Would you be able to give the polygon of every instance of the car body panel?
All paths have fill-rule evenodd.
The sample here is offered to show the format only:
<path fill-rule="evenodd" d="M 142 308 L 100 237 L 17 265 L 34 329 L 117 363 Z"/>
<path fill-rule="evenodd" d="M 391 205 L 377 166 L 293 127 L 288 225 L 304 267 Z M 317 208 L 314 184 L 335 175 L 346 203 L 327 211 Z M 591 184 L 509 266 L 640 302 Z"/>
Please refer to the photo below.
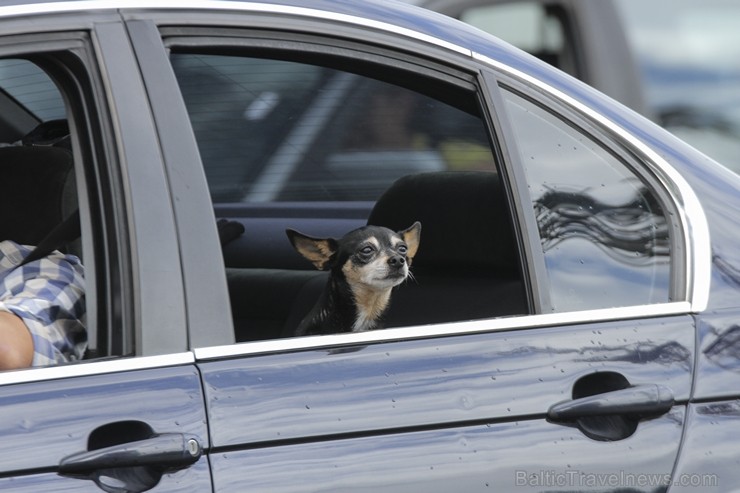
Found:
<path fill-rule="evenodd" d="M 664 472 L 672 467 L 675 452 L 669 444 L 680 440 L 684 412 L 680 406 L 665 416 L 643 424 L 639 432 L 645 444 L 651 443 L 651 454 L 640 453 L 641 447 L 637 442 L 623 441 L 611 444 L 608 453 L 600 443 L 586 439 L 572 428 L 557 428 L 542 420 L 483 424 L 436 430 L 343 439 L 327 442 L 291 444 L 280 447 L 220 453 L 213 461 L 215 491 L 239 491 L 245 474 L 256 486 L 265 490 L 299 492 L 348 490 L 401 492 L 420 489 L 431 492 L 446 492 L 462 488 L 471 492 L 484 492 L 493 489 L 512 491 L 543 491 L 566 485 L 570 491 L 611 491 L 609 483 L 635 485 L 629 491 L 655 491 L 665 478 Z M 603 468 L 603 462 L 618 463 L 625 468 L 612 476 L 613 468 Z M 639 477 L 651 477 L 651 485 L 636 482 Z M 291 471 L 286 474 L 286 463 Z"/>
<path fill-rule="evenodd" d="M 739 479 L 735 448 L 729 444 L 735 443 L 740 435 L 740 408 L 737 400 L 713 403 L 699 403 L 690 405 L 687 414 L 687 429 L 684 441 L 684 452 L 676 466 L 671 491 L 685 492 L 700 489 L 707 492 L 729 491 Z"/>
<path fill-rule="evenodd" d="M 0 487 L 13 491 L 70 490 L 99 491 L 90 480 L 59 475 L 61 460 L 86 450 L 109 431 L 149 428 L 153 435 L 176 433 L 195 438 L 204 453 L 191 464 L 165 473 L 154 491 L 367 491 L 450 491 L 485 491 L 493 487 L 552 490 L 553 473 L 569 482 L 570 490 L 613 491 L 602 479 L 621 474 L 620 483 L 652 474 L 653 484 L 631 484 L 635 491 L 663 491 L 672 472 L 705 470 L 698 457 L 715 447 L 703 434 L 717 415 L 729 425 L 717 474 L 734 479 L 737 387 L 726 383 L 736 377 L 735 324 L 740 256 L 736 248 L 738 178 L 609 98 L 494 38 L 442 16 L 392 2 L 299 1 L 233 2 L 126 2 L 122 0 L 0 6 L 0 19 L 20 34 L 30 23 L 37 30 L 74 27 L 92 32 L 100 68 L 103 113 L 110 114 L 109 167 L 120 170 L 120 218 L 131 230 L 117 239 L 130 271 L 131 293 L 115 293 L 130 305 L 118 330 L 136 329 L 124 358 L 0 375 L 0 405 L 8 446 L 0 456 Z M 233 344 L 222 255 L 194 134 L 160 33 L 197 26 L 214 30 L 276 30 L 289 36 L 327 34 L 328 46 L 369 43 L 397 54 L 470 71 L 499 127 L 509 127 L 496 83 L 515 77 L 531 94 L 546 94 L 610 135 L 664 186 L 679 215 L 676 243 L 687 257 L 686 291 L 668 303 L 562 313 L 546 313 L 390 329 L 383 331 Z M 552 413 L 554 406 L 611 392 L 606 400 L 617 401 L 646 386 L 671 395 L 647 410 L 561 420 Z M 63 22 L 41 12 L 57 7 Z M 516 166 L 518 157 L 506 155 L 506 165 Z M 522 193 L 515 203 L 529 207 Z"/>
<path fill-rule="evenodd" d="M 740 314 L 736 311 L 723 311 L 718 313 L 697 317 L 698 346 L 696 380 L 692 398 L 697 400 L 718 399 L 726 398 L 731 399 L 740 394 L 740 388 L 735 383 L 735 379 L 731 377 L 739 372 L 738 364 L 740 347 L 738 318 Z"/>
<path fill-rule="evenodd" d="M 693 363 L 693 323 L 690 317 L 678 317 L 647 322 L 594 324 L 577 327 L 547 328 L 367 345 L 356 345 L 295 353 L 256 356 L 201 363 L 205 383 L 214 447 L 226 447 L 356 433 L 369 433 L 406 428 L 448 426 L 457 422 L 510 421 L 545 415 L 550 406 L 570 398 L 574 381 L 597 370 L 620 373 L 632 384 L 664 383 L 673 390 L 676 402 L 688 401 Z M 526 368 L 520 367 L 523 357 L 529 362 Z M 547 332 L 547 339 L 538 337 Z"/>
<path fill-rule="evenodd" d="M 380 344 L 348 346 L 201 363 L 212 431 L 215 491 L 231 491 L 247 468 L 254 483 L 269 489 L 310 492 L 318 482 L 330 490 L 333 483 L 395 491 L 412 480 L 414 487 L 429 487 L 431 491 L 447 491 L 451 484 L 461 483 L 470 491 L 484 490 L 485 485 L 538 486 L 538 473 L 575 471 L 602 474 L 602 460 L 628 474 L 670 476 L 682 433 L 684 406 L 676 405 L 668 414 L 641 422 L 634 435 L 621 442 L 624 446 L 599 451 L 599 442 L 587 438 L 572 424 L 545 421 L 550 406 L 571 399 L 574 383 L 595 372 L 621 374 L 633 385 L 659 382 L 674 390 L 676 404 L 688 400 L 693 363 L 693 326 L 691 318 L 682 317 L 629 324 L 603 324 L 450 337 Z M 635 449 L 654 449 L 656 441 L 664 445 L 649 459 L 625 451 Z M 278 464 L 295 465 L 295 472 L 286 476 Z M 335 479 L 329 482 L 316 479 L 327 475 Z"/>
<path fill-rule="evenodd" d="M 120 372 L 93 374 L 102 364 L 104 371 L 106 363 L 85 365 L 81 370 L 89 375 L 74 378 L 43 380 L 12 385 L 4 385 L 0 390 L 3 420 L 3 436 L 7 445 L 2 452 L 2 477 L 0 485 L 20 491 L 31 491 L 42 486 L 55 490 L 84 488 L 89 479 L 64 477 L 55 473 L 63 457 L 90 450 L 92 437 L 112 443 L 133 439 L 141 425 L 148 427 L 155 433 L 180 433 L 195 437 L 204 448 L 208 447 L 208 434 L 199 375 L 194 366 L 156 367 L 156 361 L 148 361 L 154 368 Z M 204 463 L 187 473 L 163 480 L 163 491 L 184 491 L 178 484 L 185 477 L 197 484 L 208 485 L 211 479 L 208 469 Z M 117 428 L 108 432 L 103 431 L 117 424 Z M 90 480 L 91 490 L 98 488 Z M 119 361 L 114 366 L 122 367 Z"/>
<path fill-rule="evenodd" d="M 15 493 L 32 493 L 42 491 L 52 491 L 60 493 L 98 493 L 103 490 L 92 481 L 69 477 L 60 476 L 54 473 L 38 473 L 25 476 L 0 478 L 0 487 L 5 491 L 11 491 Z M 209 466 L 206 459 L 202 459 L 189 468 L 167 474 L 156 486 L 156 491 L 179 493 L 185 493 L 194 491 L 205 492 L 212 491 Z"/>

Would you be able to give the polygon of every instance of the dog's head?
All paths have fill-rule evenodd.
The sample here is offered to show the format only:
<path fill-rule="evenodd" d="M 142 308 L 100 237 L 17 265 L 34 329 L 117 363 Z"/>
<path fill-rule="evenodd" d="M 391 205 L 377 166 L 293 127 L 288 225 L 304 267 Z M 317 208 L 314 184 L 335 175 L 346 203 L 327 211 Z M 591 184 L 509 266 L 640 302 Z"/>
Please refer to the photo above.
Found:
<path fill-rule="evenodd" d="M 380 226 L 365 226 L 349 232 L 340 239 L 328 238 L 314 238 L 290 229 L 286 232 L 295 249 L 312 263 L 318 270 L 331 270 L 344 276 L 350 284 L 359 284 L 369 288 L 385 289 L 398 285 L 406 279 L 409 273 L 409 266 L 418 249 L 420 241 L 421 224 L 416 221 L 410 228 L 396 232 Z"/>

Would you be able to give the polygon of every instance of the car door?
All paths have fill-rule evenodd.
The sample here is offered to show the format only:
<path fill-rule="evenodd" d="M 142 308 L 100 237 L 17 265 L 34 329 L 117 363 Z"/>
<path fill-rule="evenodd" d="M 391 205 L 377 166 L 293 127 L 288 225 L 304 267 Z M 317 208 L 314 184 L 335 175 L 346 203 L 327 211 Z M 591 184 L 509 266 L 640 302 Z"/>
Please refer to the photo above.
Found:
<path fill-rule="evenodd" d="M 337 25 L 298 13 L 272 18 L 264 5 L 258 18 L 230 12 L 227 29 L 222 16 L 197 15 L 198 27 L 186 15 L 137 23 L 139 56 L 161 56 L 146 68 L 153 74 L 170 66 L 184 100 L 167 99 L 169 110 L 189 115 L 207 178 L 221 174 L 211 191 L 217 216 L 243 223 L 245 234 L 223 248 L 237 345 L 206 344 L 194 350 L 202 376 L 211 436 L 209 455 L 215 490 L 324 491 L 482 491 L 498 489 L 593 491 L 666 489 L 678 456 L 692 382 L 695 336 L 682 242 L 687 241 L 680 224 L 666 219 L 678 209 L 674 198 L 632 154 L 623 152 L 622 136 L 597 129 L 587 114 L 559 99 L 551 108 L 540 102 L 543 90 L 522 79 L 502 90 L 496 81 L 517 76 L 498 63 L 498 73 L 467 58 L 392 35 L 341 23 L 344 41 L 322 36 Z M 338 198 L 334 176 L 360 191 L 366 165 L 380 178 L 388 142 L 366 149 L 371 139 L 366 116 L 386 89 L 397 93 L 380 125 L 390 129 L 408 90 L 421 101 L 422 117 L 408 119 L 425 138 L 410 139 L 403 150 L 417 150 L 433 137 L 465 152 L 466 160 L 440 144 L 426 149 L 439 151 L 446 169 L 403 170 L 383 187 L 396 187 L 409 175 L 418 185 L 433 175 L 431 196 L 438 184 L 456 184 L 436 199 L 408 201 L 405 205 L 438 203 L 448 214 L 429 213 L 427 225 L 445 215 L 448 229 L 424 226 L 416 271 L 419 291 L 410 284 L 399 289 L 391 328 L 382 331 L 280 340 L 278 328 L 290 322 L 303 294 L 326 280 L 290 256 L 290 247 L 275 231 L 294 223 L 327 235 L 380 216 L 383 188 L 358 200 Z M 207 152 L 231 157 L 233 151 L 263 144 L 259 123 L 277 115 L 268 110 L 284 97 L 269 77 L 312 73 L 311 67 L 332 72 L 327 80 L 360 79 L 348 100 L 345 86 L 318 85 L 317 96 L 335 95 L 319 107 L 326 113 L 311 113 L 313 98 L 306 98 L 284 122 L 284 145 L 270 157 L 285 165 L 274 168 L 277 194 L 255 201 L 219 198 L 229 177 L 246 191 L 256 183 L 230 159 L 228 167 Z M 564 168 L 562 182 L 543 181 L 526 160 L 565 165 L 570 158 L 596 168 L 595 174 Z M 422 273 L 422 250 L 457 250 L 455 269 L 431 268 Z M 553 130 L 529 154 L 533 136 L 526 134 L 530 117 Z M 312 175 L 326 169 L 341 170 L 350 174 L 322 175 L 321 189 L 311 189 Z M 349 165 L 359 149 L 380 164 Z M 195 66 L 215 75 L 208 84 L 191 79 Z M 359 143 L 343 139 L 347 128 L 365 128 Z M 455 132 L 457 119 L 478 122 L 464 136 Z M 229 121 L 240 140 L 232 144 L 222 130 Z M 155 24 L 167 50 L 153 48 Z M 476 249 L 487 240 L 478 234 L 494 238 L 491 249 Z M 223 107 L 214 107 L 211 97 L 223 95 Z M 405 213 L 404 207 L 390 207 L 391 216 Z M 252 166 L 254 156 L 246 155 L 242 165 Z M 285 157 L 300 144 L 302 153 Z M 296 121 L 308 125 L 295 134 Z M 306 186 L 306 196 L 293 195 Z"/>
<path fill-rule="evenodd" d="M 169 199 L 156 138 L 141 81 L 122 22 L 114 11 L 83 12 L 71 7 L 74 15 L 46 13 L 41 8 L 28 15 L 0 13 L 4 35 L 0 43 L 1 66 L 0 83 L 15 102 L 25 105 L 29 116 L 20 121 L 12 111 L 3 111 L 3 136 L 14 123 L 65 120 L 71 130 L 65 134 L 35 132 L 41 143 L 71 157 L 72 169 L 63 203 L 81 212 L 81 237 L 75 245 L 57 245 L 80 258 L 85 268 L 87 349 L 84 355 L 65 365 L 0 373 L 0 432 L 6 445 L 0 453 L 0 488 L 4 491 L 211 491 L 210 471 L 203 453 L 209 443 L 202 388 L 192 352 L 187 351 L 184 294 Z M 36 146 L 17 143 L 29 129 L 25 123 L 14 130 L 20 134 L 3 145 L 33 152 Z M 32 211 L 10 206 L 3 213 L 26 218 L 25 225 L 33 224 Z M 59 206 L 51 197 L 33 197 L 43 207 Z M 11 176 L 4 159 L 6 181 Z M 29 184 L 12 182 L 20 190 Z"/>
<path fill-rule="evenodd" d="M 157 486 L 157 491 L 209 491 L 210 475 L 206 460 L 201 458 L 202 449 L 208 442 L 199 377 L 192 364 L 192 354 L 184 354 L 85 364 L 61 368 L 26 370 L 18 374 L 3 374 L 0 392 L 3 419 L 2 432 L 7 445 L 2 454 L 2 475 L 0 486 L 5 491 L 109 491 L 123 488 L 127 491 L 144 491 Z"/>

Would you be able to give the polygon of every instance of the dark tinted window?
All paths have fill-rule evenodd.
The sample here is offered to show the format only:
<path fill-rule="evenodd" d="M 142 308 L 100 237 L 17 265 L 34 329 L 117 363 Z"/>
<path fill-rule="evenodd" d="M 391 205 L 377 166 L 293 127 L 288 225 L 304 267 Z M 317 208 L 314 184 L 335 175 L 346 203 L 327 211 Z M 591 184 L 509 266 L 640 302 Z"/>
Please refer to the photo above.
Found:
<path fill-rule="evenodd" d="M 429 171 L 493 168 L 493 160 L 485 128 L 479 118 L 423 94 L 375 79 L 322 66 L 259 58 L 194 54 L 173 54 L 172 60 L 193 124 L 214 202 L 339 201 L 375 200 L 396 179 L 407 174 Z"/>
<path fill-rule="evenodd" d="M 22 105 L 28 111 L 41 121 L 66 118 L 66 111 L 62 97 L 54 83 L 44 71 L 36 65 L 25 60 L 13 59 L 0 60 L 0 87 Z"/>

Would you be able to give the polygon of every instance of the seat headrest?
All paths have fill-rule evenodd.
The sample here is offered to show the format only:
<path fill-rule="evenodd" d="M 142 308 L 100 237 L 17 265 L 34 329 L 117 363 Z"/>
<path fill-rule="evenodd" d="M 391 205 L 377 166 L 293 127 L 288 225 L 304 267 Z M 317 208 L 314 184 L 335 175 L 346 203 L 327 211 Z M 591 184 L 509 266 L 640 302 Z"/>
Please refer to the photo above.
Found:
<path fill-rule="evenodd" d="M 71 153 L 65 149 L 57 147 L 27 146 L 0 147 L 0 211 L 0 240 L 13 240 L 21 244 L 36 245 L 58 224 L 63 220 L 65 212 L 65 204 L 69 199 L 69 190 L 68 181 L 72 179 L 73 165 Z"/>
<path fill-rule="evenodd" d="M 496 173 L 479 171 L 449 171 L 414 174 L 402 177 L 392 184 L 380 198 L 373 209 L 367 224 L 383 226 L 396 230 L 407 228 L 417 220 L 422 223 L 421 245 L 414 261 L 415 271 L 442 270 L 458 272 L 465 271 L 502 276 L 519 276 L 517 249 L 510 222 L 504 194 Z"/>

